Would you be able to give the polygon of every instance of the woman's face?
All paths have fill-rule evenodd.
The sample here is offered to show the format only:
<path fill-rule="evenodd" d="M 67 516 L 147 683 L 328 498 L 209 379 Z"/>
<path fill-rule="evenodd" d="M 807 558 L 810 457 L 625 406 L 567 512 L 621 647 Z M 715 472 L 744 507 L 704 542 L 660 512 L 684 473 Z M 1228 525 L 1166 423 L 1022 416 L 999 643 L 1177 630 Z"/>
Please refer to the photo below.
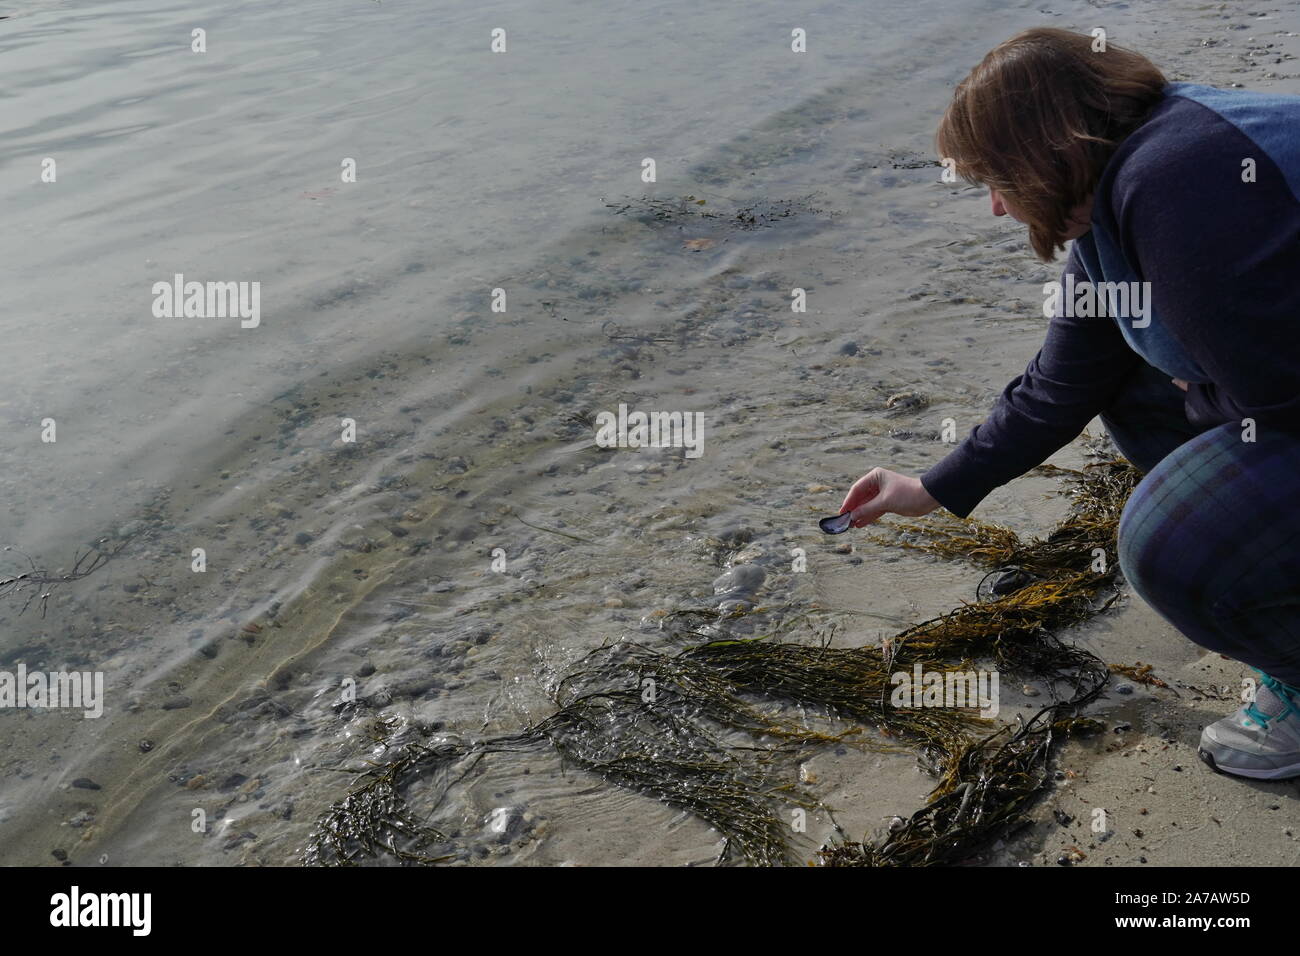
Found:
<path fill-rule="evenodd" d="M 1075 239 L 1087 233 L 1091 227 L 1090 219 L 1092 202 L 1090 197 L 1086 202 L 1075 207 L 1072 211 L 1067 231 L 1064 236 L 1065 239 Z M 1025 219 L 1008 199 L 995 189 L 990 188 L 991 209 L 993 216 L 1009 215 L 1018 222 L 1025 223 Z"/>
<path fill-rule="evenodd" d="M 994 189 L 990 188 L 990 195 L 993 215 L 998 217 L 1009 215 L 1018 222 L 1025 222 L 1024 218 L 1018 214 L 1014 206 L 1005 199 L 1001 193 Z"/>

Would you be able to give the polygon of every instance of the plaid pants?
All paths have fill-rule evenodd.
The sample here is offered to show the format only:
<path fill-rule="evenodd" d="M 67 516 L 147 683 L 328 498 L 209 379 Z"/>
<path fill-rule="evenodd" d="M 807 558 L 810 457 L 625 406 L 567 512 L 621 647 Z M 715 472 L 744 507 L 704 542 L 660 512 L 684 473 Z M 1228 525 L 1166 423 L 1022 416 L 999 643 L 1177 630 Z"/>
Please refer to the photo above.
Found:
<path fill-rule="evenodd" d="M 1117 447 L 1145 475 L 1125 507 L 1119 526 L 1119 565 L 1132 588 L 1167 621 L 1198 645 L 1248 664 L 1292 686 L 1300 686 L 1300 505 L 1291 492 L 1300 492 L 1300 435 L 1259 426 L 1253 442 L 1244 441 L 1240 422 L 1199 429 L 1187 422 L 1183 406 L 1184 393 L 1163 372 L 1143 363 L 1101 418 Z"/>

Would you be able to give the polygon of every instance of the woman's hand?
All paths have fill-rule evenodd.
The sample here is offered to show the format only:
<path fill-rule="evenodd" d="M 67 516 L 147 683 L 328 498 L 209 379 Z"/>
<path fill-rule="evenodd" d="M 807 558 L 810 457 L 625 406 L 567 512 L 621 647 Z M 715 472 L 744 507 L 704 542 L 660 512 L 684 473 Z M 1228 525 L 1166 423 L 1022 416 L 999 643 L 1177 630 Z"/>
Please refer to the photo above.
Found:
<path fill-rule="evenodd" d="M 853 510 L 852 527 L 859 528 L 875 522 L 882 514 L 889 513 L 912 517 L 925 515 L 939 507 L 940 503 L 930 496 L 918 478 L 909 477 L 881 468 L 874 468 L 852 485 L 840 509 L 840 514 Z"/>
<path fill-rule="evenodd" d="M 1175 378 L 1170 381 L 1184 391 L 1188 391 L 1188 384 L 1186 381 L 1179 379 Z"/>

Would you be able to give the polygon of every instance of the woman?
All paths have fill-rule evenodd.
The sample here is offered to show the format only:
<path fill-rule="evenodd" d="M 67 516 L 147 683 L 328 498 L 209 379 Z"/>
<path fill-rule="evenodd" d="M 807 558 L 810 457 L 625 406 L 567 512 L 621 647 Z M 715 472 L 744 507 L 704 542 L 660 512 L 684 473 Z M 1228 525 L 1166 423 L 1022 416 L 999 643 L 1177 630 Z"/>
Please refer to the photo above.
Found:
<path fill-rule="evenodd" d="M 994 48 L 958 87 L 937 134 L 939 150 L 966 180 L 989 186 L 994 216 L 1008 214 L 1027 225 L 1032 248 L 1046 262 L 1073 239 L 1045 343 L 1025 371 L 1006 387 L 992 411 L 946 458 L 916 479 L 876 467 L 853 485 L 842 506 L 859 528 L 888 513 L 919 517 L 942 505 L 963 518 L 991 491 L 1044 461 L 1099 415 L 1120 451 L 1145 474 L 1120 519 L 1118 556 L 1124 575 L 1140 596 L 1190 639 L 1262 672 L 1254 702 L 1203 730 L 1200 754 L 1213 768 L 1249 778 L 1280 779 L 1300 774 L 1300 370 L 1300 99 L 1171 83 L 1143 56 L 1112 46 L 1095 52 L 1090 36 L 1035 28 Z M 1112 307 L 1097 316 L 1067 292 L 1117 282 L 1132 299 L 1100 297 Z"/>

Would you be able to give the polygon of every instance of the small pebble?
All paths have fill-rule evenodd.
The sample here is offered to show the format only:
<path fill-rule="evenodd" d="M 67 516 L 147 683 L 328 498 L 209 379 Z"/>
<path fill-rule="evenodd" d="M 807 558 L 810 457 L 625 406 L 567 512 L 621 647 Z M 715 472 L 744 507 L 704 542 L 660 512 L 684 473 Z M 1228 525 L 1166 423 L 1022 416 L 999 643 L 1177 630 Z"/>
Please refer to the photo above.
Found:
<path fill-rule="evenodd" d="M 908 391 L 903 391 L 889 396 L 885 402 L 886 408 L 908 408 L 928 405 L 928 399 L 918 392 Z"/>
<path fill-rule="evenodd" d="M 228 792 L 242 786 L 248 779 L 244 774 L 232 773 L 220 784 L 219 789 L 223 792 Z"/>

